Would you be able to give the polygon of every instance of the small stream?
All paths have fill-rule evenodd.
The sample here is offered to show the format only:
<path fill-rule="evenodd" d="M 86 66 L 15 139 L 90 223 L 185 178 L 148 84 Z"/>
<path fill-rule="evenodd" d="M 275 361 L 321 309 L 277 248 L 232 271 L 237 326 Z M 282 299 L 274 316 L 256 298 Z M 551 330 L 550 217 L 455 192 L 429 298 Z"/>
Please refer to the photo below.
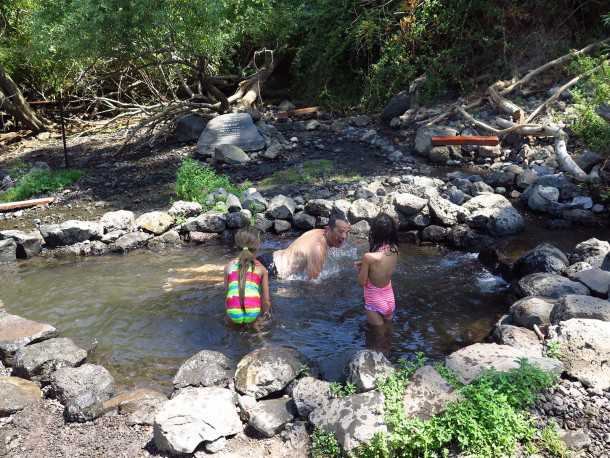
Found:
<path fill-rule="evenodd" d="M 337 380 L 351 352 L 370 346 L 362 305 L 362 290 L 357 284 L 353 264 L 367 247 L 365 242 L 352 239 L 341 250 L 332 250 L 320 280 L 308 282 L 298 278 L 271 282 L 273 321 L 261 331 L 233 329 L 224 322 L 222 267 L 234 254 L 228 246 L 196 246 L 159 252 L 137 251 L 124 256 L 62 260 L 37 259 L 0 267 L 0 296 L 9 312 L 55 325 L 63 336 L 71 337 L 86 348 L 98 342 L 91 360 L 108 368 L 122 387 L 155 387 L 169 392 L 174 374 L 185 359 L 202 349 L 218 350 L 236 359 L 265 344 L 289 345 L 319 364 L 323 377 Z M 499 317 L 506 311 L 512 300 L 506 284 L 482 267 L 474 254 L 444 251 L 438 248 L 403 245 L 393 283 L 397 297 L 397 310 L 392 331 L 390 359 L 396 360 L 422 350 L 430 359 L 439 359 L 464 345 L 483 340 Z M 588 229 L 548 232 L 531 220 L 525 233 L 502 242 L 506 251 L 515 256 L 543 241 L 551 241 L 564 250 L 571 250 L 576 243 L 591 237 L 608 238 L 608 230 Z M 197 267 L 203 265 L 210 267 L 199 283 L 165 292 L 163 286 L 169 277 L 191 278 L 188 274 L 168 272 L 171 268 Z M 286 246 L 290 241 L 273 239 L 264 243 L 264 251 Z"/>

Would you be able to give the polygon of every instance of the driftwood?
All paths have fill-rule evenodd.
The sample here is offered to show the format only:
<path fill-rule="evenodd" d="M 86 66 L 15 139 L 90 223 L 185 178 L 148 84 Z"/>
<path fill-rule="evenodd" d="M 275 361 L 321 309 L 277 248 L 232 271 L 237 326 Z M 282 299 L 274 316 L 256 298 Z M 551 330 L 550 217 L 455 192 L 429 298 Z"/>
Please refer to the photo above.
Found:
<path fill-rule="evenodd" d="M 285 111 L 278 112 L 276 116 L 280 119 L 284 119 L 288 118 L 292 116 L 305 116 L 319 112 L 319 107 L 315 106 L 316 107 L 310 107 Z"/>
<path fill-rule="evenodd" d="M 12 202 L 0 204 L 0 211 L 9 211 L 27 208 L 43 205 L 47 205 L 52 203 L 56 198 L 51 197 L 49 198 L 45 198 L 35 199 L 23 201 Z"/>
<path fill-rule="evenodd" d="M 492 101 L 493 101 L 495 105 L 503 111 L 511 115 L 513 121 L 520 124 L 523 120 L 525 115 L 523 109 L 509 100 L 501 96 L 493 85 L 488 88 L 488 92 Z"/>

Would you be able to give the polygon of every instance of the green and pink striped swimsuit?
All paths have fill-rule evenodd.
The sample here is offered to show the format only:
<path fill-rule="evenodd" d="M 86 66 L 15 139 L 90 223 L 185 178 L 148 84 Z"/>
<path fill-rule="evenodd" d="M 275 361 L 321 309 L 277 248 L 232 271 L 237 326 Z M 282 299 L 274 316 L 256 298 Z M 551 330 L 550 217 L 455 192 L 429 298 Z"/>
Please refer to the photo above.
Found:
<path fill-rule="evenodd" d="M 259 316 L 261 309 L 260 289 L 261 281 L 261 277 L 253 270 L 246 273 L 246 282 L 244 294 L 244 302 L 242 307 L 239 292 L 239 262 L 235 262 L 230 268 L 227 275 L 227 283 L 226 312 L 231 321 L 237 324 L 246 324 L 254 322 Z"/>

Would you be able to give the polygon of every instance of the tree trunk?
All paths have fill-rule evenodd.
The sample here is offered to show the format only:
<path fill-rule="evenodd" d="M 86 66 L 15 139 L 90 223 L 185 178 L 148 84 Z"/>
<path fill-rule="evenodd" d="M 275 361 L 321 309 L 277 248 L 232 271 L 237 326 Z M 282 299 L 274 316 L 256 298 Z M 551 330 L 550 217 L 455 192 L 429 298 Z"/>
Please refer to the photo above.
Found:
<path fill-rule="evenodd" d="M 25 127 L 34 131 L 38 131 L 45 128 L 45 122 L 39 118 L 26 101 L 18 87 L 4 69 L 0 64 L 0 109 L 7 112 L 18 120 L 22 122 Z"/>

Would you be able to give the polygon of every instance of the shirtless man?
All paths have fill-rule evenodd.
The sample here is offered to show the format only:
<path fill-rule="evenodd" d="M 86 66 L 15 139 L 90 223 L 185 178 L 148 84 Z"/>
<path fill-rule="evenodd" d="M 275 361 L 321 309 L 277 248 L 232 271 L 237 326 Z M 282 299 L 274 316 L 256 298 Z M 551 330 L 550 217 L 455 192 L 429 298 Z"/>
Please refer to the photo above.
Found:
<path fill-rule="evenodd" d="M 346 240 L 351 227 L 344 215 L 338 212 L 331 214 L 328 226 L 324 229 L 314 229 L 304 233 L 285 249 L 261 255 L 257 258 L 267 269 L 270 275 L 283 279 L 300 272 L 306 272 L 309 279 L 316 279 L 321 273 L 329 247 L 340 247 Z"/>

